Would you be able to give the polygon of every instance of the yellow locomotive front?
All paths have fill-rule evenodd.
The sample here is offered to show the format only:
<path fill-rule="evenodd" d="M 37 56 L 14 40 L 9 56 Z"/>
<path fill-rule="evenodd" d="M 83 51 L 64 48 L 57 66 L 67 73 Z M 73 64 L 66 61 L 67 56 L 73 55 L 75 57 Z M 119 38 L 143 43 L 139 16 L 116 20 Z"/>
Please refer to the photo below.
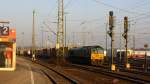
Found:
<path fill-rule="evenodd" d="M 91 50 L 91 64 L 94 65 L 99 65 L 103 63 L 104 59 L 104 50 L 100 48 L 94 48 L 92 49 Z"/>

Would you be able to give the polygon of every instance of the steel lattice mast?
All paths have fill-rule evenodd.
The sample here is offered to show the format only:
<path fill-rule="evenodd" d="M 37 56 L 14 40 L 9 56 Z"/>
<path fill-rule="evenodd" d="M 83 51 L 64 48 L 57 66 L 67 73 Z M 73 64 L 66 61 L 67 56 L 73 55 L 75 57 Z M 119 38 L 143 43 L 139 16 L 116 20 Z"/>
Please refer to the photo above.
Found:
<path fill-rule="evenodd" d="M 58 21 L 57 28 L 58 26 L 57 31 L 57 39 L 56 44 L 57 54 L 56 54 L 58 58 L 59 59 L 59 58 L 63 58 L 64 56 L 64 9 L 63 0 L 58 0 Z M 60 60 L 58 60 L 58 61 L 59 61 Z"/>

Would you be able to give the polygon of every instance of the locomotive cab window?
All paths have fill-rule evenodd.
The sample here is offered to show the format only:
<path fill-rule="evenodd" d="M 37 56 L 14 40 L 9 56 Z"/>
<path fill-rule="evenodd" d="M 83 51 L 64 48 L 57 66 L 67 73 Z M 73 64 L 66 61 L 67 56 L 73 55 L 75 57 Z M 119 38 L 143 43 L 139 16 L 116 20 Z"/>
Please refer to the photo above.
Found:
<path fill-rule="evenodd" d="M 104 51 L 102 49 L 98 48 L 97 47 L 97 52 L 100 53 L 104 53 Z"/>
<path fill-rule="evenodd" d="M 93 54 L 104 53 L 102 52 L 104 51 L 99 48 L 95 48 L 91 50 Z"/>
<path fill-rule="evenodd" d="M 91 50 L 93 52 L 91 53 L 97 54 L 98 52 L 99 51 L 95 48 Z"/>

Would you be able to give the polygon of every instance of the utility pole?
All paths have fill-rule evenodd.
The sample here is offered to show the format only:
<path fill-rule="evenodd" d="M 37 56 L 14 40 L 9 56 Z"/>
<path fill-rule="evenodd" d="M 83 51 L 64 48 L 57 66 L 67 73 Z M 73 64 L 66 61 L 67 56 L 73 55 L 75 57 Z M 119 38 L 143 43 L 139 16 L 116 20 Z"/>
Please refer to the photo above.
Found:
<path fill-rule="evenodd" d="M 147 52 L 148 44 L 144 44 L 145 52 L 145 58 L 144 56 L 145 60 L 144 67 L 146 73 L 148 68 L 147 57 Z"/>
<path fill-rule="evenodd" d="M 43 32 L 45 31 L 41 30 L 42 34 L 42 50 L 44 47 L 44 43 L 43 45 L 44 41 L 44 33 Z"/>
<path fill-rule="evenodd" d="M 111 38 L 111 70 L 114 71 L 115 71 L 114 57 L 114 20 L 113 11 L 110 11 L 109 14 L 109 27 L 110 31 L 109 29 L 108 33 Z"/>
<path fill-rule="evenodd" d="M 22 50 L 24 50 L 24 32 L 22 32 Z"/>
<path fill-rule="evenodd" d="M 122 56 L 122 34 L 121 33 L 122 31 L 120 27 L 120 52 L 119 56 L 120 54 L 119 59 L 119 63 L 118 66 L 121 62 Z"/>
<path fill-rule="evenodd" d="M 51 49 L 53 44 L 52 39 L 52 33 L 50 33 L 49 39 L 50 45 L 50 49 Z"/>
<path fill-rule="evenodd" d="M 105 27 L 106 35 L 106 39 L 105 37 L 106 41 L 106 47 L 105 45 L 106 49 L 106 53 L 107 52 L 107 31 L 108 23 L 106 23 L 106 29 Z M 108 54 L 106 54 L 106 55 L 107 55 Z"/>
<path fill-rule="evenodd" d="M 75 34 L 77 34 L 81 36 L 81 38 L 80 39 L 83 39 L 81 40 L 82 46 L 86 46 L 87 43 L 86 42 L 87 39 L 86 39 L 86 36 L 91 35 L 91 32 L 73 32 L 73 43 L 75 43 Z M 74 34 L 75 33 L 75 34 Z"/>
<path fill-rule="evenodd" d="M 57 52 L 56 51 L 57 59 L 58 59 L 57 63 L 59 66 L 59 60 L 60 62 L 59 58 L 64 58 L 64 7 L 63 0 L 58 0 L 58 23 L 57 36 L 56 46 Z"/>
<path fill-rule="evenodd" d="M 43 32 L 44 27 L 42 25 L 41 28 L 41 35 L 42 33 L 41 38 L 41 49 L 45 48 L 44 47 L 43 44 L 44 46 L 43 42 L 44 44 L 44 30 Z"/>
<path fill-rule="evenodd" d="M 133 48 L 135 51 L 135 35 L 133 35 Z M 135 53 L 134 52 L 134 54 L 135 54 Z"/>
<path fill-rule="evenodd" d="M 65 35 L 65 47 L 67 47 L 66 40 L 66 35 L 67 31 L 66 30 L 67 26 L 66 19 L 66 15 L 65 18 L 65 33 L 64 31 Z"/>
<path fill-rule="evenodd" d="M 65 39 L 64 37 L 65 41 L 65 47 L 67 47 L 67 14 L 70 14 L 67 12 L 64 13 L 65 17 L 65 23 L 64 27 L 65 25 L 64 33 L 65 37 L 64 35 Z"/>
<path fill-rule="evenodd" d="M 35 10 L 33 10 L 33 19 L 32 32 L 32 60 L 35 61 Z"/>
<path fill-rule="evenodd" d="M 73 43 L 72 41 L 73 47 L 76 47 L 75 36 L 75 32 L 73 32 Z"/>
<path fill-rule="evenodd" d="M 85 34 L 86 33 L 82 32 L 82 36 L 83 42 L 82 41 L 83 45 L 84 47 L 86 44 L 86 40 L 85 42 L 86 39 Z"/>
<path fill-rule="evenodd" d="M 133 30 L 133 53 L 135 56 L 135 33 L 136 25 L 136 21 L 134 24 L 135 26 Z"/>
<path fill-rule="evenodd" d="M 109 58 L 108 59 L 107 52 L 107 37 L 108 39 L 107 35 L 107 31 L 108 23 L 106 21 L 106 29 L 105 27 L 106 37 L 105 38 L 106 42 L 105 40 L 106 44 L 105 43 L 106 50 L 105 48 L 106 52 L 105 61 L 107 62 Z"/>
<path fill-rule="evenodd" d="M 45 43 L 44 41 L 46 50 L 48 48 L 48 44 L 47 41 L 48 43 L 48 39 L 47 32 L 49 31 L 45 31 Z"/>

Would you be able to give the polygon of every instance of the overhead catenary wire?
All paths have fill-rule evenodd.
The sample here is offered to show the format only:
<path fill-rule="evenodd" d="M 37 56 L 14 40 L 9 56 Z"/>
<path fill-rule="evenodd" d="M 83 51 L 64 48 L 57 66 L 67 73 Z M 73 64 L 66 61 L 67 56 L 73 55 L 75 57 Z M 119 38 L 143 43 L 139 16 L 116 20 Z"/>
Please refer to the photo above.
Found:
<path fill-rule="evenodd" d="M 144 13 L 142 13 L 130 11 L 126 10 L 127 9 L 118 8 L 114 6 L 101 2 L 97 0 L 92 0 L 100 4 L 102 3 L 104 5 L 108 7 L 114 8 L 121 11 L 129 13 L 139 14 L 138 15 L 133 17 L 128 17 L 131 19 L 128 21 L 132 22 L 130 21 L 141 20 L 145 18 L 148 18 L 150 15 L 147 14 L 150 12 Z M 93 20 L 87 21 L 85 22 L 88 23 L 99 21 L 101 19 L 94 19 L 96 20 L 91 21 Z M 117 20 L 116 24 L 122 24 L 122 20 L 118 21 Z M 101 27 L 104 27 L 106 25 L 102 24 Z"/>
<path fill-rule="evenodd" d="M 123 12 L 130 13 L 138 14 L 142 15 L 140 14 L 144 15 L 142 14 L 146 15 L 148 14 L 146 14 L 133 11 L 129 11 L 125 9 L 119 8 L 109 4 L 107 4 L 103 2 L 96 0 L 91 0 L 94 1 L 99 4 L 101 4 L 107 7 L 113 8 Z"/>
<path fill-rule="evenodd" d="M 143 1 L 143 0 L 141 0 L 137 2 L 134 2 L 134 4 L 136 4 L 136 5 L 134 5 L 131 7 L 129 8 L 129 11 L 131 9 L 135 11 L 137 8 L 138 10 L 141 9 L 141 7 L 145 6 L 145 5 L 148 5 L 150 2 L 149 0 L 145 0 Z M 142 9 L 143 9 L 143 8 Z"/>
<path fill-rule="evenodd" d="M 69 0 L 65 6 L 64 7 L 65 10 L 68 6 L 69 7 L 73 0 Z"/>
<path fill-rule="evenodd" d="M 57 34 L 47 25 L 44 21 L 43 23 L 49 30 L 51 32 L 56 36 Z"/>
<path fill-rule="evenodd" d="M 104 3 L 97 0 L 93 0 L 99 3 L 102 3 L 106 5 L 104 6 L 114 7 L 112 8 L 118 9 L 125 12 L 132 13 L 132 12 L 124 9 L 118 8 L 114 6 L 107 4 Z M 144 13 L 140 14 L 138 16 L 132 17 L 130 18 L 135 18 L 129 21 L 132 21 L 136 19 L 140 19 L 139 20 L 144 18 L 140 16 L 143 16 L 146 18 L 150 16 L 150 15 L 147 15 Z M 73 0 L 69 0 L 67 4 L 66 3 L 65 7 L 68 7 L 68 4 L 69 6 L 72 1 Z M 99 19 L 100 20 L 96 19 L 98 20 L 95 19 L 95 21 L 93 20 L 94 21 L 90 20 L 92 21 L 86 21 L 89 23 L 101 20 Z M 72 20 L 68 22 L 74 21 Z M 145 14 L 147 16 L 144 16 Z M 138 12 L 133 12 L 136 13 Z M 119 22 L 121 22 L 120 20 Z M 118 23 L 117 21 L 116 23 Z M 103 26 L 105 26 L 104 24 Z M 139 16 L 141 17 L 138 17 Z M 78 22 L 78 21 L 77 20 L 77 22 Z"/>
<path fill-rule="evenodd" d="M 130 21 L 141 20 L 145 18 L 148 18 L 150 15 L 148 15 L 146 13 L 142 13 L 142 14 L 141 13 L 140 14 L 138 13 L 138 16 L 132 17 L 130 18 Z M 65 5 L 65 7 L 68 7 L 72 1 L 72 0 L 69 0 L 68 3 Z M 98 19 L 97 20 L 95 19 L 95 21 L 90 20 L 90 21 L 87 21 L 87 23 L 96 22 L 96 21 L 99 21 L 100 19 L 99 20 Z M 124 11 L 125 13 L 126 11 L 123 10 L 126 10 L 126 9 L 124 9 L 122 10 L 122 8 L 121 9 L 119 9 L 120 11 Z M 129 11 L 127 10 L 128 13 L 131 13 L 132 11 Z M 70 20 L 69 22 L 73 21 L 73 20 Z M 117 6 L 115 9 L 117 9 L 118 10 Z M 82 20 L 79 20 L 77 22 Z M 121 23 L 122 21 L 119 21 Z M 103 26 L 105 26 L 104 24 Z M 98 1 L 98 0 L 95 1 Z M 100 1 L 99 1 L 100 2 Z M 68 4 L 68 5 L 67 5 Z M 110 6 L 111 7 L 111 6 Z M 115 7 L 115 6 L 114 6 Z M 134 14 L 135 14 L 135 13 Z M 118 24 L 118 23 L 117 23 Z M 88 25 L 88 24 L 87 24 Z"/>

